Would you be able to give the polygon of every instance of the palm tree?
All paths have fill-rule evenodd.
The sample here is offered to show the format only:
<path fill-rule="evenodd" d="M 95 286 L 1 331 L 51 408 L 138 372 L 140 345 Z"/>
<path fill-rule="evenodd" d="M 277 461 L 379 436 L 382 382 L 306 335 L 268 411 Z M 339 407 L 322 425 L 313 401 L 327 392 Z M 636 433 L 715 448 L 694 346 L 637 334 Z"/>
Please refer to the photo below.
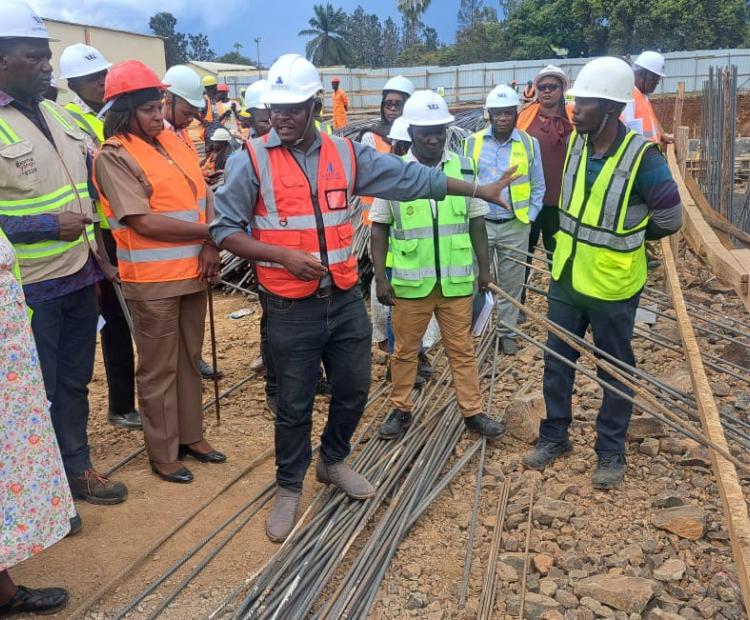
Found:
<path fill-rule="evenodd" d="M 313 6 L 315 16 L 308 21 L 310 28 L 299 32 L 297 36 L 310 36 L 314 37 L 306 44 L 306 57 L 317 66 L 323 66 L 348 64 L 351 58 L 351 51 L 345 37 L 347 14 L 341 9 L 335 9 L 329 2 L 325 7 L 321 4 Z"/>
<path fill-rule="evenodd" d="M 408 48 L 414 45 L 417 41 L 417 28 L 421 20 L 421 17 L 431 3 L 431 0 L 397 0 L 397 6 L 398 10 L 403 16 L 405 25 L 404 40 L 404 47 Z"/>

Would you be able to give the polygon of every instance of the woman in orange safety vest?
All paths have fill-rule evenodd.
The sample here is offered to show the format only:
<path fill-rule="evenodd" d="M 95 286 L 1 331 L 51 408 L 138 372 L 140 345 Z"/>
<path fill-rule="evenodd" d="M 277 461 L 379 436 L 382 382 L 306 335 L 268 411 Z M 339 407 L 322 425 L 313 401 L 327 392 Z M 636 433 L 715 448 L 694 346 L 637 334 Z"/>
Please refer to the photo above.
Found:
<path fill-rule="evenodd" d="M 188 455 L 203 462 L 220 463 L 227 458 L 213 449 L 202 436 L 202 385 L 197 363 L 202 349 L 206 307 L 206 281 L 218 275 L 219 254 L 208 233 L 207 221 L 213 219 L 212 195 L 203 178 L 197 158 L 175 133 L 164 129 L 160 99 L 164 85 L 150 69 L 138 61 L 125 61 L 110 68 L 105 84 L 106 115 L 104 128 L 105 142 L 95 160 L 94 179 L 117 246 L 122 290 L 131 314 L 139 360 L 136 377 L 146 445 L 153 472 L 168 482 L 191 483 L 193 476 L 180 460 Z"/>

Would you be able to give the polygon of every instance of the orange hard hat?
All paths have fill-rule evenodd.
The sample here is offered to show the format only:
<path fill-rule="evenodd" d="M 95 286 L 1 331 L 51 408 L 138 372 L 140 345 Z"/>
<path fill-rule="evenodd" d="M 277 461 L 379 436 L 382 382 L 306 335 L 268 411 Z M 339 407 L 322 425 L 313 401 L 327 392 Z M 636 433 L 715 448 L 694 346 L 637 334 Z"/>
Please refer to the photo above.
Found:
<path fill-rule="evenodd" d="M 221 83 L 217 85 L 217 91 L 222 92 L 229 92 L 229 88 L 228 84 L 224 83 Z"/>
<path fill-rule="evenodd" d="M 333 77 L 331 80 L 332 83 L 340 83 L 341 81 L 342 80 L 338 77 Z"/>
<path fill-rule="evenodd" d="M 111 66 L 106 76 L 105 83 L 104 101 L 108 102 L 121 95 L 147 89 L 156 88 L 162 90 L 171 85 L 162 83 L 156 73 L 139 60 L 129 60 L 117 63 Z"/>

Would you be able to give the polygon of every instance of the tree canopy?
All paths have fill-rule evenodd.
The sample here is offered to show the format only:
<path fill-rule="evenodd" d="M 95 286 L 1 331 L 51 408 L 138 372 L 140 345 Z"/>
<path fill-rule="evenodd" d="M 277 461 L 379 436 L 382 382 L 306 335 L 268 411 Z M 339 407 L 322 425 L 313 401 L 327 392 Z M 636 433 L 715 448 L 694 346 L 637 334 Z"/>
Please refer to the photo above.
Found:
<path fill-rule="evenodd" d="M 346 13 L 341 9 L 336 9 L 329 3 L 325 5 L 319 4 L 313 6 L 314 15 L 308 22 L 310 28 L 300 31 L 298 36 L 307 36 L 314 37 L 306 43 L 306 54 L 309 60 L 319 66 L 349 64 L 352 58 L 352 52 L 348 42 L 345 38 L 347 31 L 348 22 Z"/>

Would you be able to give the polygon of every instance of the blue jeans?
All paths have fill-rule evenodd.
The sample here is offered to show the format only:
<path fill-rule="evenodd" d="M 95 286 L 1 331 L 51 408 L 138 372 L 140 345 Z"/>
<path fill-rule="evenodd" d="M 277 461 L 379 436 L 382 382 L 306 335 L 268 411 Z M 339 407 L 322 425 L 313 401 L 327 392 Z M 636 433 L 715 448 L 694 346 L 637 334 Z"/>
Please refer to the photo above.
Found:
<path fill-rule="evenodd" d="M 549 290 L 548 319 L 583 338 L 590 324 L 595 345 L 612 356 L 630 365 L 636 366 L 631 343 L 640 293 L 624 301 L 605 301 L 592 298 L 574 291 L 570 279 L 570 270 L 566 268 L 558 281 L 552 281 Z M 575 370 L 546 352 L 543 388 L 547 417 L 540 425 L 540 440 L 558 442 L 566 440 L 568 436 L 568 428 L 572 420 L 571 402 L 575 375 Z M 633 407 L 627 400 L 604 389 L 601 406 L 596 420 L 597 438 L 594 450 L 601 455 L 625 452 L 625 439 Z M 574 363 L 580 354 L 550 332 L 547 342 L 548 347 Z M 597 374 L 604 382 L 632 396 L 632 391 L 605 372 L 598 369 Z"/>
<path fill-rule="evenodd" d="M 275 443 L 278 486 L 300 491 L 306 471 L 311 461 L 312 411 L 322 360 L 332 391 L 327 424 L 321 437 L 320 456 L 327 465 L 343 461 L 350 453 L 350 441 L 364 410 L 369 393 L 372 328 L 367 315 L 359 285 L 347 291 L 335 291 L 329 296 L 290 300 L 266 294 L 268 341 L 278 383 L 279 413 L 275 421 Z"/>
<path fill-rule="evenodd" d="M 78 474 L 91 467 L 87 430 L 89 413 L 88 384 L 92 377 L 95 353 L 98 307 L 95 286 L 91 285 L 55 299 L 33 304 L 32 328 L 38 352 L 47 398 L 51 404 L 50 413 L 66 472 L 68 476 Z"/>

